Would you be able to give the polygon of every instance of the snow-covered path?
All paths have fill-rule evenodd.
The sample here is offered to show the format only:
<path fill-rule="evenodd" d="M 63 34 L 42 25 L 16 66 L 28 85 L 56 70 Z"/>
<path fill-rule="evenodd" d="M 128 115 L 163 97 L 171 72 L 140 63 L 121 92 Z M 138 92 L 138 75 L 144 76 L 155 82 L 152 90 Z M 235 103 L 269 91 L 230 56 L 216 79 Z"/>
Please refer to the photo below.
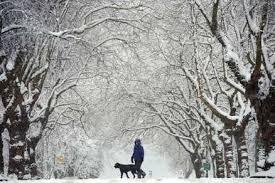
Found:
<path fill-rule="evenodd" d="M 59 179 L 41 180 L 37 180 L 17 181 L 13 180 L 8 182 L 9 183 L 11 182 L 16 183 L 274 183 L 275 181 L 274 179 L 255 179 L 251 178 L 243 179 L 208 179 L 204 178 L 198 179 L 188 179 L 168 178 L 165 178 L 161 179 L 140 179 L 142 180 L 134 179 L 136 180 L 130 179 L 65 179 L 61 180 Z"/>

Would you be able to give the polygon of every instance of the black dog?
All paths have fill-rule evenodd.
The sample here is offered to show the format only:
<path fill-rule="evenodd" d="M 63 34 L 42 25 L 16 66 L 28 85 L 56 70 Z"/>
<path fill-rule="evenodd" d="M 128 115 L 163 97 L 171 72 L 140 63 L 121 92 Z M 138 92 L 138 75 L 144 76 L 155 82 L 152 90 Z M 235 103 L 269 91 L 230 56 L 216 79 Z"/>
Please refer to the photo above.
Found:
<path fill-rule="evenodd" d="M 129 170 L 132 174 L 133 176 L 133 178 L 135 178 L 135 174 L 139 175 L 138 174 L 138 171 L 136 165 L 132 164 L 125 165 L 123 164 L 117 163 L 113 166 L 116 168 L 119 168 L 121 173 L 121 178 L 123 177 L 123 173 L 125 173 L 127 177 L 128 178 L 129 178 L 128 174 Z M 141 168 L 140 171 L 142 177 L 143 179 L 146 175 L 146 174 Z"/>
<path fill-rule="evenodd" d="M 121 173 L 121 178 L 123 177 L 123 173 L 125 173 L 127 177 L 128 178 L 129 178 L 128 174 L 129 170 L 132 174 L 134 179 L 135 178 L 135 174 L 136 174 L 138 173 L 135 165 L 133 164 L 124 165 L 124 164 L 116 163 L 114 166 L 115 168 L 119 168 Z"/>

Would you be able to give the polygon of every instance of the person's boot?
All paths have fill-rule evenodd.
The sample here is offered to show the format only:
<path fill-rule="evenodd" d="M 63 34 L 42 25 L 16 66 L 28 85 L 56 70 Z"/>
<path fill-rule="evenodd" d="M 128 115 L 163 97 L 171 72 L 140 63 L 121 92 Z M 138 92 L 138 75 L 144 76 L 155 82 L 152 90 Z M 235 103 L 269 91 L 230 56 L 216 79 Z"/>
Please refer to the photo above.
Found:
<path fill-rule="evenodd" d="M 142 178 L 145 178 L 146 174 L 145 172 L 142 172 Z"/>

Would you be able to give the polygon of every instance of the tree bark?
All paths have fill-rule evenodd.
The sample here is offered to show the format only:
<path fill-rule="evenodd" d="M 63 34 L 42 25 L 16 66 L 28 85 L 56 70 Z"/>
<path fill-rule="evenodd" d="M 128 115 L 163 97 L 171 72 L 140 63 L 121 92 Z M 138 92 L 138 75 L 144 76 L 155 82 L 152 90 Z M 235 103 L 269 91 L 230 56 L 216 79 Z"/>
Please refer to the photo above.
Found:
<path fill-rule="evenodd" d="M 247 88 L 247 94 L 255 110 L 257 116 L 257 120 L 259 125 L 259 134 L 264 144 L 264 148 L 267 155 L 275 144 L 272 142 L 272 138 L 275 134 L 275 87 L 269 92 L 271 92 L 267 97 L 267 98 L 262 100 L 258 98 L 254 97 L 257 95 L 256 89 L 255 89 L 251 86 Z"/>
<path fill-rule="evenodd" d="M 26 134 L 20 129 L 21 125 L 15 124 L 13 124 L 9 131 L 10 136 L 10 140 L 9 159 L 9 165 L 8 174 L 16 174 L 18 178 L 19 179 L 23 179 L 24 175 L 27 173 L 25 167 L 25 152 L 26 148 L 25 137 Z M 19 122 L 12 122 L 15 123 L 21 123 Z"/>
<path fill-rule="evenodd" d="M 3 174 L 4 172 L 4 164 L 3 149 L 3 143 L 2 134 L 4 130 L 4 127 L 2 123 L 0 125 L 0 174 Z"/>
<path fill-rule="evenodd" d="M 30 171 L 30 174 L 32 178 L 37 177 L 38 175 L 36 159 L 36 152 L 35 154 L 36 147 L 40 139 L 41 139 L 39 135 L 37 138 L 35 138 L 27 139 L 27 150 L 29 157 L 28 162 L 26 164 L 28 165 L 26 165 Z"/>
<path fill-rule="evenodd" d="M 236 171 L 234 169 L 233 164 L 234 166 L 233 151 L 232 140 L 231 136 L 230 136 L 225 133 L 224 133 L 219 136 L 219 137 L 222 142 L 223 142 L 224 150 L 224 157 L 226 168 L 226 174 L 227 178 L 237 177 L 236 176 Z"/>
<path fill-rule="evenodd" d="M 225 167 L 224 163 L 225 165 L 223 158 L 223 154 L 221 150 L 217 150 L 216 153 L 216 158 L 215 156 L 216 164 L 216 177 L 219 178 L 225 178 Z"/>
<path fill-rule="evenodd" d="M 216 177 L 219 178 L 224 178 L 225 176 L 225 164 L 223 156 L 222 147 L 220 147 L 217 143 L 216 141 L 211 138 L 210 137 L 210 142 L 213 149 L 215 153 L 214 157 L 211 158 L 214 160 L 214 164 L 216 165 L 216 170 L 215 168 L 214 174 L 216 174 Z M 214 167 L 213 168 L 214 170 Z"/>
<path fill-rule="evenodd" d="M 248 162 L 249 158 L 248 157 L 248 153 L 246 141 L 244 131 L 242 131 L 237 133 L 236 132 L 235 139 L 237 148 L 238 162 L 239 174 L 238 174 L 240 178 L 247 177 L 249 176 L 249 166 Z"/>
<path fill-rule="evenodd" d="M 19 117 L 23 118 L 23 120 L 19 118 L 19 119 L 11 121 L 11 125 L 9 125 L 10 142 L 9 165 L 8 174 L 12 174 L 15 173 L 18 177 L 18 179 L 29 179 L 33 177 L 37 176 L 37 168 L 35 156 L 35 148 L 40 138 L 37 138 L 35 142 L 27 138 L 26 134 L 29 128 L 29 123 L 28 119 L 24 119 L 28 117 L 24 116 L 16 116 L 17 119 Z"/>
<path fill-rule="evenodd" d="M 2 101 L 3 105 L 6 109 L 5 115 L 6 125 L 9 133 L 10 139 L 9 157 L 9 161 L 8 174 L 13 174 L 17 175 L 18 179 L 22 179 L 25 177 L 30 178 L 28 177 L 29 171 L 26 165 L 26 159 L 28 155 L 26 151 L 27 146 L 26 145 L 26 133 L 29 128 L 29 124 L 28 117 L 22 105 L 20 105 L 20 96 L 16 94 L 13 84 L 10 84 L 8 89 L 2 95 Z"/>
<path fill-rule="evenodd" d="M 274 34 L 272 34 L 273 30 L 275 14 L 274 11 L 275 9 L 274 0 L 263 0 L 261 19 L 260 30 L 255 36 L 256 44 L 255 66 L 251 75 L 251 79 L 245 86 L 246 91 L 245 94 L 250 101 L 255 110 L 259 127 L 260 137 L 263 141 L 266 154 L 268 154 L 272 148 L 275 144 L 272 142 L 272 138 L 275 134 L 275 79 L 272 73 L 275 69 L 274 63 L 269 70 L 265 72 L 261 68 L 261 66 L 266 67 L 266 62 L 270 62 L 272 65 L 272 58 L 271 58 L 274 53 L 274 48 L 273 44 Z M 259 85 L 261 77 L 262 78 L 270 83 L 270 86 L 262 86 L 267 88 L 263 88 Z M 269 90 L 267 94 L 263 94 L 260 90 Z M 264 49 L 268 53 L 266 54 L 264 53 Z M 270 48 L 266 50 L 265 46 Z M 262 56 L 266 55 L 268 58 Z M 265 36 L 265 38 L 262 37 Z"/>
<path fill-rule="evenodd" d="M 26 145 L 26 133 L 29 127 L 28 123 L 26 123 L 27 118 L 25 120 L 23 116 L 19 115 L 19 111 L 15 110 L 14 112 L 9 112 L 8 117 L 9 121 L 8 128 L 10 139 L 9 159 L 9 163 L 8 174 L 16 174 L 18 178 L 19 179 L 23 179 L 27 177 L 28 178 L 29 171 L 27 167 L 26 166 L 26 160 L 28 157 L 28 155 L 26 151 L 27 146 Z"/>
<path fill-rule="evenodd" d="M 191 159 L 195 172 L 196 178 L 201 178 L 202 176 L 202 170 L 201 172 L 202 166 L 202 160 L 198 154 L 196 153 L 195 153 L 191 155 Z"/>

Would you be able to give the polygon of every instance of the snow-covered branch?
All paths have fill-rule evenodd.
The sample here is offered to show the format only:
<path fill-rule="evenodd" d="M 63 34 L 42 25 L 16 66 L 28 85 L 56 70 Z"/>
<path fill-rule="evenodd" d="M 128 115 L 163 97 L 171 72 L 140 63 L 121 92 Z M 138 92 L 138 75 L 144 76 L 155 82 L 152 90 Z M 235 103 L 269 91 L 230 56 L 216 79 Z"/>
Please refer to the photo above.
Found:
<path fill-rule="evenodd" d="M 27 28 L 23 25 L 12 24 L 10 25 L 5 27 L 1 29 L 0 30 L 1 30 L 0 35 L 8 32 L 14 30 L 21 29 L 25 29 Z"/>
<path fill-rule="evenodd" d="M 218 22 L 218 16 L 217 16 L 219 5 L 219 0 L 216 1 L 213 6 L 212 13 L 212 20 L 210 21 L 208 17 L 206 15 L 206 11 L 202 6 L 201 2 L 199 0 L 195 0 L 195 2 L 200 11 L 208 23 L 209 28 L 211 31 L 213 36 L 217 38 L 217 39 L 224 49 L 225 51 L 224 56 L 224 60 L 227 64 L 238 80 L 244 87 L 250 79 L 250 73 L 246 67 L 245 67 L 243 62 L 238 54 L 234 49 L 234 47 L 227 35 L 220 29 Z"/>
<path fill-rule="evenodd" d="M 182 67 L 182 69 L 186 74 L 187 78 L 189 79 L 196 90 L 198 97 L 199 98 L 207 105 L 216 116 L 220 118 L 224 121 L 231 121 L 232 123 L 236 123 L 238 119 L 238 117 L 236 116 L 232 116 L 228 113 L 225 112 L 218 107 L 213 101 L 214 100 L 209 99 L 207 95 L 203 92 L 203 90 L 199 88 L 199 84 L 196 80 L 191 74 L 189 70 L 185 67 Z"/>
<path fill-rule="evenodd" d="M 101 24 L 108 22 L 113 22 L 125 24 L 143 31 L 146 31 L 142 28 L 141 28 L 131 22 L 139 22 L 139 20 L 135 19 L 132 20 L 130 19 L 117 18 L 107 17 L 108 18 L 103 18 L 95 20 L 91 22 L 84 24 L 79 27 L 71 29 L 68 29 L 56 32 L 52 31 L 44 30 L 43 32 L 46 34 L 57 37 L 61 38 L 65 38 L 68 36 L 70 36 L 82 34 L 86 31 L 90 30 L 95 27 Z"/>
<path fill-rule="evenodd" d="M 253 19 L 253 15 L 252 17 L 250 9 L 248 6 L 248 4 L 247 0 L 243 0 L 243 4 L 244 8 L 247 21 L 248 24 L 250 29 L 252 32 L 252 33 L 256 35 L 258 33 L 259 33 L 260 30 L 256 23 L 255 16 Z"/>
<path fill-rule="evenodd" d="M 119 6 L 115 5 L 113 5 L 109 4 L 111 5 L 107 5 L 100 7 L 98 7 L 94 9 L 90 10 L 84 15 L 84 19 L 86 20 L 89 16 L 99 11 L 107 9 L 123 10 L 128 10 L 139 9 L 143 7 L 144 7 L 144 6 L 140 4 L 136 6 L 126 7 Z"/>

